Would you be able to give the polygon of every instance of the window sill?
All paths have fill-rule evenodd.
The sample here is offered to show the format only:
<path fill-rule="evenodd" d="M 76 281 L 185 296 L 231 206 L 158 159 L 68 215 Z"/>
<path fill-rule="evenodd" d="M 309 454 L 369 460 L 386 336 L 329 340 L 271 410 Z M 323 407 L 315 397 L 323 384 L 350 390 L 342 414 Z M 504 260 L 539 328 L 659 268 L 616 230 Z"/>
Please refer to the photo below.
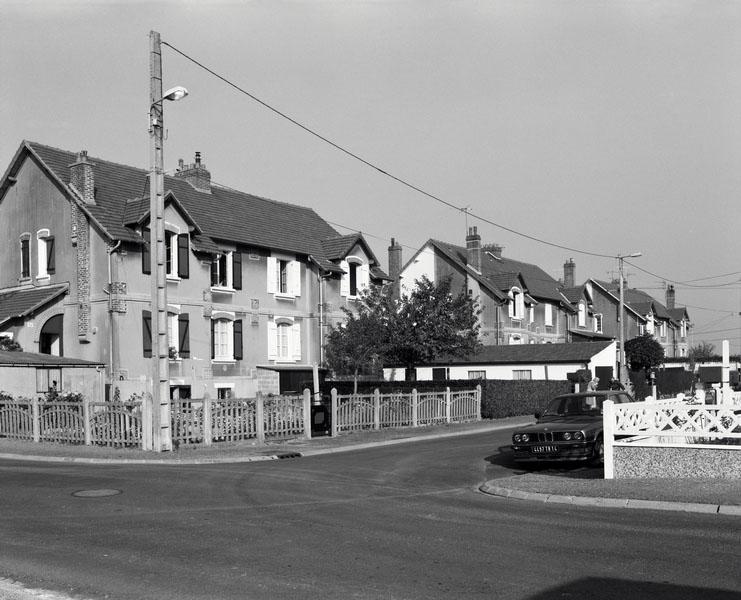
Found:
<path fill-rule="evenodd" d="M 221 294 L 227 294 L 231 295 L 235 293 L 236 291 L 235 289 L 230 287 L 216 286 L 211 286 L 210 290 L 211 290 L 212 293 Z"/>
<path fill-rule="evenodd" d="M 236 364 L 236 360 L 232 358 L 214 358 L 216 359 L 211 359 L 211 363 L 214 364 L 219 364 L 223 365 Z"/>
<path fill-rule="evenodd" d="M 50 275 L 48 274 L 44 275 L 41 275 L 36 277 L 36 281 L 46 281 L 50 280 Z"/>
<path fill-rule="evenodd" d="M 167 281 L 173 283 L 178 283 L 181 279 L 181 278 L 175 275 L 173 275 L 167 274 L 166 277 Z"/>
<path fill-rule="evenodd" d="M 277 291 L 274 295 L 274 296 L 276 300 L 288 300 L 293 301 L 297 298 L 296 297 L 295 295 L 286 294 L 282 293 L 277 293 Z"/>

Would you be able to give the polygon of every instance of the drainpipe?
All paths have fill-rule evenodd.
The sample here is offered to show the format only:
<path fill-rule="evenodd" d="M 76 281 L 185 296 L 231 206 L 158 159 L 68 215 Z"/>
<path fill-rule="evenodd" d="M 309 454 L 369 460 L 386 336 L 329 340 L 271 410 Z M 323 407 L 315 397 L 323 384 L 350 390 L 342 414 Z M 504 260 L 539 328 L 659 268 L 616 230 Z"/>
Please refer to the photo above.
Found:
<path fill-rule="evenodd" d="M 109 379 L 112 384 L 114 375 L 118 369 L 120 360 L 119 355 L 118 334 L 113 311 L 112 298 L 112 273 L 113 269 L 112 262 L 112 256 L 120 247 L 122 243 L 120 239 L 113 247 L 107 248 L 108 260 L 108 303 L 109 333 Z"/>

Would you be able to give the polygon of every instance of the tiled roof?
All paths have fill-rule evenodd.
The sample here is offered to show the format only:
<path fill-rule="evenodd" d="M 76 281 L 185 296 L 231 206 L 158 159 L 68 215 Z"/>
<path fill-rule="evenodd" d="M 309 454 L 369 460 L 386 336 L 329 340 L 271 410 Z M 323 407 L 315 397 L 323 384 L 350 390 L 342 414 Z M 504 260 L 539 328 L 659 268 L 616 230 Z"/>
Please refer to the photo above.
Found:
<path fill-rule="evenodd" d="M 530 295 L 537 300 L 551 300 L 559 303 L 563 301 L 557 281 L 536 265 L 510 259 L 505 257 L 497 258 L 482 250 L 481 259 L 482 274 L 477 277 L 479 282 L 506 293 L 514 282 L 514 278 L 519 275 L 522 279 Z M 429 242 L 461 266 L 465 267 L 467 263 L 467 253 L 465 248 L 437 240 L 429 240 Z"/>
<path fill-rule="evenodd" d="M 322 244 L 326 257 L 331 260 L 339 260 L 344 259 L 361 237 L 358 233 L 351 234 L 322 240 Z"/>
<path fill-rule="evenodd" d="M 352 240 L 363 239 L 361 234 L 341 236 L 311 208 L 267 199 L 217 185 L 211 185 L 211 193 L 199 192 L 182 178 L 165 176 L 164 190 L 166 195 L 171 194 L 199 228 L 203 238 L 200 248 L 210 247 L 204 239 L 218 240 L 306 255 L 312 255 L 321 266 L 330 270 L 337 270 L 330 262 L 331 256 Z M 149 181 L 148 171 L 90 156 L 89 161 L 94 164 L 95 192 L 95 205 L 86 205 L 86 209 L 113 239 L 140 242 L 141 238 L 131 225 L 141 220 L 148 210 Z M 26 142 L 25 146 L 41 160 L 63 184 L 69 185 L 69 166 L 77 160 L 76 153 L 54 148 L 33 142 Z"/>
<path fill-rule="evenodd" d="M 530 364 L 589 362 L 593 356 L 605 349 L 615 342 L 609 341 L 586 342 L 555 344 L 535 344 L 484 346 L 480 352 L 466 359 L 454 358 L 437 360 L 434 364 L 468 364 L 472 365 L 497 364 Z"/>
<path fill-rule="evenodd" d="M 625 304 L 642 315 L 645 315 L 654 312 L 658 318 L 666 320 L 671 320 L 672 318 L 666 306 L 644 291 L 632 288 L 625 287 L 623 291 Z M 619 295 L 619 282 L 597 282 L 615 296 Z"/>
<path fill-rule="evenodd" d="M 611 340 L 615 339 L 611 336 L 583 329 L 568 329 L 569 333 L 573 335 L 587 339 L 594 340 Z"/>
<path fill-rule="evenodd" d="M 68 284 L 62 284 L 60 285 L 36 287 L 11 291 L 0 293 L 0 325 L 13 318 L 22 318 L 32 313 L 56 298 L 66 292 L 68 288 Z"/>
<path fill-rule="evenodd" d="M 684 319 L 689 319 L 689 315 L 687 309 L 684 307 L 678 307 L 680 308 L 668 309 L 666 310 L 672 319 L 678 322 L 682 321 Z"/>
<path fill-rule="evenodd" d="M 573 304 L 577 304 L 584 296 L 584 285 L 568 288 L 562 288 L 561 292 L 567 300 Z"/>
<path fill-rule="evenodd" d="M 106 363 L 83 360 L 74 358 L 56 356 L 44 354 L 26 352 L 0 351 L 0 365 L 17 367 L 22 366 L 67 366 L 72 367 L 76 366 L 83 367 L 87 366 L 92 367 L 103 365 Z"/>

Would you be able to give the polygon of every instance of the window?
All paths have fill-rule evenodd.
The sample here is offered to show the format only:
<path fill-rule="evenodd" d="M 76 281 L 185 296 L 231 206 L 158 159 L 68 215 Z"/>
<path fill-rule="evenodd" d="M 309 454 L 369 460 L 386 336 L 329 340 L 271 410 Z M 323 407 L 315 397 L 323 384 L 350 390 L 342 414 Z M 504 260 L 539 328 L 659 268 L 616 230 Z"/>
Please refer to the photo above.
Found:
<path fill-rule="evenodd" d="M 168 356 L 173 359 L 176 358 L 189 358 L 190 354 L 189 347 L 189 315 L 186 313 L 179 314 L 168 312 L 167 326 L 168 342 Z M 151 312 L 147 310 L 142 310 L 142 327 L 143 355 L 146 357 L 152 357 L 152 323 Z"/>
<path fill-rule="evenodd" d="M 229 250 L 217 255 L 213 260 L 211 264 L 211 287 L 231 289 L 242 289 L 241 257 L 241 253 Z"/>
<path fill-rule="evenodd" d="M 165 230 L 165 264 L 167 277 L 185 279 L 189 278 L 189 234 L 179 234 L 175 231 L 169 230 Z M 152 240 L 151 231 L 147 228 L 143 228 L 142 233 L 143 240 L 142 255 L 142 273 L 147 274 L 151 274 L 151 260 Z"/>
<path fill-rule="evenodd" d="M 594 331 L 597 333 L 602 333 L 603 331 L 603 315 L 601 314 L 595 314 L 594 317 Z"/>
<path fill-rule="evenodd" d="M 532 304 L 529 308 L 529 323 L 533 323 L 535 322 L 535 318 L 534 307 Z"/>
<path fill-rule="evenodd" d="M 445 367 L 433 367 L 432 372 L 432 381 L 445 381 L 449 379 L 449 369 Z"/>
<path fill-rule="evenodd" d="M 50 233 L 48 229 L 42 229 L 37 232 L 37 258 L 38 262 L 37 269 L 37 279 L 49 278 L 49 274 L 54 273 L 55 269 L 54 244 L 54 237 Z"/>
<path fill-rule="evenodd" d="M 215 313 L 212 317 L 211 325 L 212 353 L 212 359 L 216 361 L 230 361 L 241 360 L 243 357 L 243 344 L 242 323 L 242 319 L 233 319 L 233 315 L 229 313 Z"/>
<path fill-rule="evenodd" d="M 641 323 L 638 324 L 639 335 L 645 335 L 646 331 L 646 327 L 645 324 Z"/>
<path fill-rule="evenodd" d="M 586 307 L 585 303 L 580 301 L 578 305 L 578 327 L 586 327 Z"/>
<path fill-rule="evenodd" d="M 532 380 L 532 370 L 513 370 L 513 380 Z"/>
<path fill-rule="evenodd" d="M 37 393 L 46 393 L 53 390 L 61 391 L 62 387 L 62 370 L 58 368 L 36 368 L 36 389 Z"/>
<path fill-rule="evenodd" d="M 513 287 L 509 293 L 509 305 L 508 303 L 509 316 L 514 319 L 522 319 L 524 316 L 525 307 L 524 302 L 524 294 L 519 288 Z"/>
<path fill-rule="evenodd" d="M 486 379 L 486 371 L 484 370 L 469 370 L 468 373 L 468 378 L 469 380 L 473 380 Z"/>
<path fill-rule="evenodd" d="M 544 304 L 545 314 L 545 326 L 549 327 L 553 327 L 553 305 L 549 304 Z"/>
<path fill-rule="evenodd" d="M 273 321 L 268 321 L 268 359 L 283 362 L 296 362 L 301 360 L 301 323 L 290 318 L 278 317 Z"/>
<path fill-rule="evenodd" d="M 267 291 L 280 297 L 297 297 L 301 295 L 301 263 L 288 257 L 276 256 L 272 256 L 267 258 Z"/>
<path fill-rule="evenodd" d="M 341 281 L 341 296 L 346 297 L 355 298 L 365 289 L 369 288 L 370 282 L 370 273 L 369 266 L 362 258 L 356 257 L 349 257 L 341 262 L 340 266 L 344 272 Z"/>
<path fill-rule="evenodd" d="M 232 398 L 234 394 L 234 383 L 215 383 L 216 392 L 216 396 L 218 400 L 226 400 Z"/>
<path fill-rule="evenodd" d="M 659 337 L 664 338 L 667 336 L 667 325 L 665 321 L 662 321 L 659 325 L 658 331 L 659 333 Z"/>
<path fill-rule="evenodd" d="M 655 326 L 654 322 L 653 315 L 647 315 L 646 328 L 646 332 L 652 334 L 654 334 L 655 330 Z"/>
<path fill-rule="evenodd" d="M 687 321 L 683 319 L 680 324 L 680 335 L 683 339 L 687 337 Z"/>
<path fill-rule="evenodd" d="M 30 278 L 30 234 L 24 234 L 20 239 L 21 272 L 21 279 L 25 279 Z"/>

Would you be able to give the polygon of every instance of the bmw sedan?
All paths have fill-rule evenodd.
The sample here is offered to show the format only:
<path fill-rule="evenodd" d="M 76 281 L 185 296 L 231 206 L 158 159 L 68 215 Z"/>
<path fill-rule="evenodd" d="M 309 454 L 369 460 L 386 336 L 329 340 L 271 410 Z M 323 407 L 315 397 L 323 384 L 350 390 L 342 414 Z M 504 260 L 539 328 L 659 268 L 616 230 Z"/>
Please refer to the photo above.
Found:
<path fill-rule="evenodd" d="M 519 429 L 512 435 L 512 448 L 515 460 L 525 462 L 558 461 L 590 461 L 600 464 L 603 460 L 603 402 L 608 399 L 616 403 L 626 403 L 635 401 L 626 391 L 592 391 L 562 395 L 551 400 L 542 414 L 536 414 L 537 424 Z"/>

